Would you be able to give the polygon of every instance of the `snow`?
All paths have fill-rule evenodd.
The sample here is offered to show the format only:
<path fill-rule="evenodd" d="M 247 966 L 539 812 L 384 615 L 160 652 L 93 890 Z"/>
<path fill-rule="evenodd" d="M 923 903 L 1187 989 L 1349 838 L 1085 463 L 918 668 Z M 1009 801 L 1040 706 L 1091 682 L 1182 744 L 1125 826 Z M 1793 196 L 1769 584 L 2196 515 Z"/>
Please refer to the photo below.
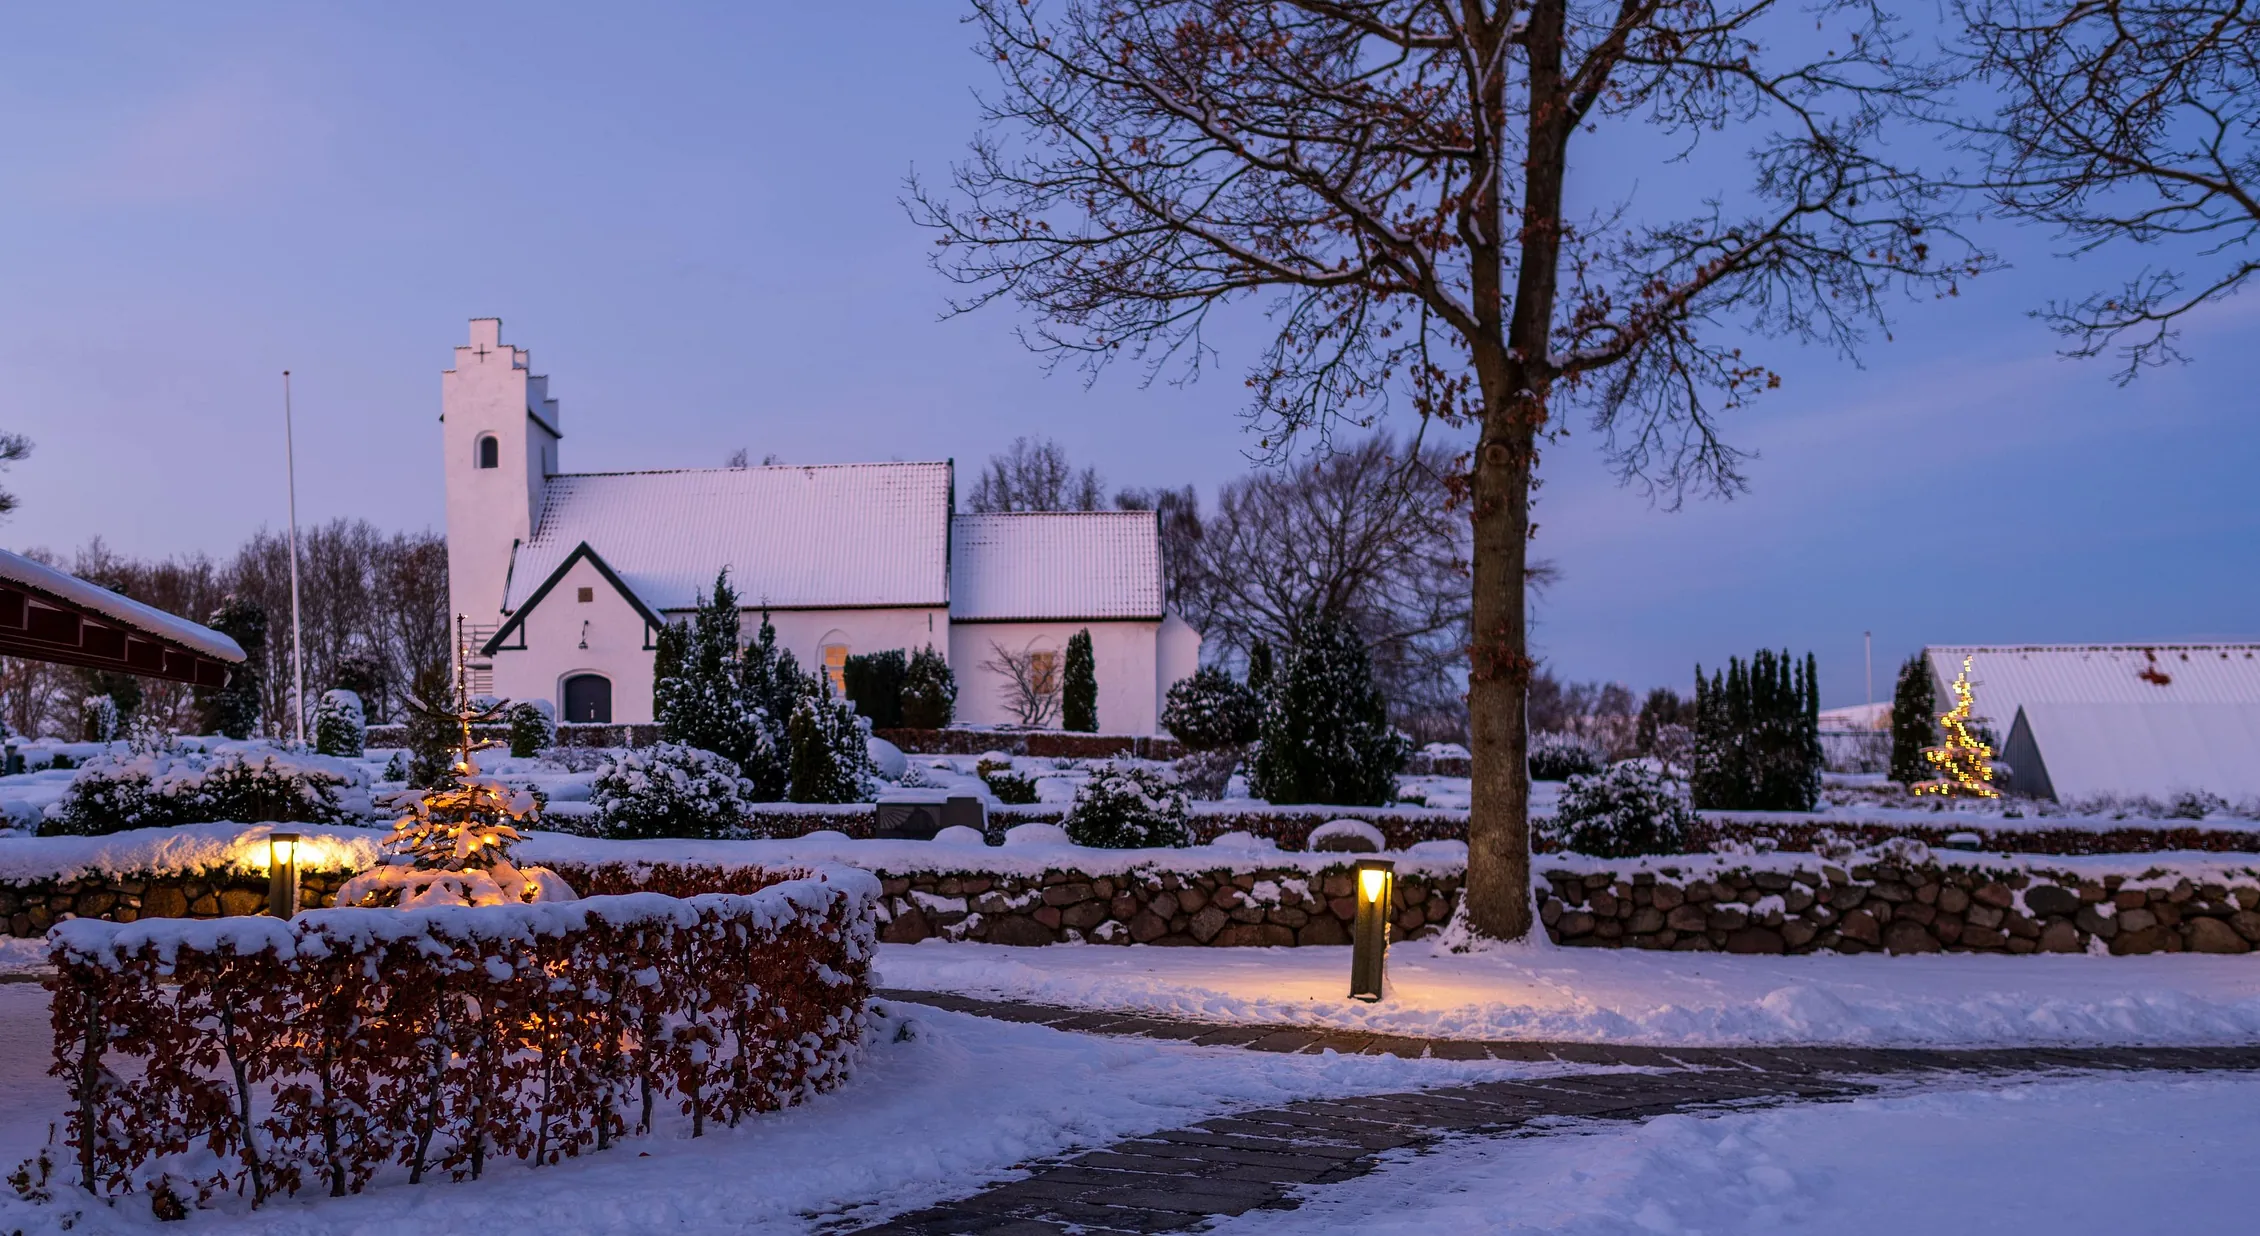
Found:
<path fill-rule="evenodd" d="M 2130 957 L 1960 954 L 1767 957 L 1511 946 L 1457 955 L 1430 941 L 1398 942 L 1389 949 L 1387 999 L 1371 1005 L 1345 998 L 1351 955 L 1346 947 L 1244 948 L 1074 947 L 1026 948 L 929 941 L 880 947 L 874 984 L 1087 1008 L 1154 1013 L 1213 1022 L 1321 1026 L 1426 1037 L 1635 1043 L 1661 1045 L 1842 1044 L 1920 1046 L 2249 1043 L 2260 1034 L 2260 968 L 2248 957 L 2183 954 Z"/>
<path fill-rule="evenodd" d="M 1547 1136 L 1456 1140 L 1426 1154 L 1394 1153 L 1376 1173 L 1339 1185 L 1306 1190 L 1301 1209 L 1252 1211 L 1206 1230 L 1231 1236 L 1357 1232 L 1360 1236 L 1697 1234 L 1827 1232 L 1834 1236 L 1901 1236 L 1909 1232 L 1983 1232 L 1993 1236 L 2060 1236 L 2067 1233 L 2235 1231 L 2249 1224 L 2257 1138 L 2248 1113 L 2260 1098 L 2260 1078 L 2149 1076 L 2029 1082 L 1722 1115 L 1668 1115 L 1637 1125 L 1586 1125 Z"/>
<path fill-rule="evenodd" d="M 1529 1066 L 1334 1055 L 1288 1056 L 1066 1033 L 896 1005 L 909 1022 L 884 1021 L 863 1069 L 841 1090 L 694 1141 L 673 1125 L 612 1151 L 537 1170 L 508 1165 L 477 1184 L 382 1185 L 367 1194 L 334 1200 L 305 1194 L 253 1212 L 203 1217 L 235 1234 L 387 1236 L 437 1232 L 540 1232 L 550 1236 L 609 1233 L 802 1233 L 814 1216 L 852 1206 L 855 1225 L 977 1191 L 1027 1160 L 1102 1145 L 1234 1111 L 1314 1097 L 1387 1092 L 1559 1071 Z M 62 1083 L 43 1075 L 49 1056 L 44 991 L 22 984 L 0 986 L 0 1168 L 11 1168 L 44 1138 L 46 1123 L 66 1107 Z M 0 1230 L 48 1236 L 73 1217 L 72 1233 L 140 1232 L 150 1223 L 146 1210 L 28 1206 L 0 1188 Z"/>
<path fill-rule="evenodd" d="M 952 621 L 1161 619 L 1163 608 L 1158 522 L 1153 511 L 1130 512 L 1042 512 L 957 515 L 952 522 L 950 610 Z"/>
<path fill-rule="evenodd" d="M 242 663 L 246 653 L 232 638 L 199 624 L 159 610 L 19 554 L 0 549 L 0 578 L 95 612 L 131 628 L 229 663 Z"/>

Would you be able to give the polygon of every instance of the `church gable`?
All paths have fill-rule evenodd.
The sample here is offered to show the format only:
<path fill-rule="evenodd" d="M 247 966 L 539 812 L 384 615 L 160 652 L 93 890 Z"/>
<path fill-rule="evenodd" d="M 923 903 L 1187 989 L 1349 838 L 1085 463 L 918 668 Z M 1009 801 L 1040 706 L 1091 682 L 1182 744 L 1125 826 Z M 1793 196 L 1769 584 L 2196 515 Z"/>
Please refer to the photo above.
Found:
<path fill-rule="evenodd" d="M 650 631 L 666 624 L 664 619 L 640 598 L 585 541 L 572 550 L 534 588 L 479 651 L 489 657 L 500 651 L 526 649 L 526 625 L 535 612 L 563 587 L 574 594 L 567 599 L 581 604 L 594 601 L 593 590 L 605 587 L 625 601 Z M 576 574 L 575 568 L 584 564 L 588 570 Z"/>

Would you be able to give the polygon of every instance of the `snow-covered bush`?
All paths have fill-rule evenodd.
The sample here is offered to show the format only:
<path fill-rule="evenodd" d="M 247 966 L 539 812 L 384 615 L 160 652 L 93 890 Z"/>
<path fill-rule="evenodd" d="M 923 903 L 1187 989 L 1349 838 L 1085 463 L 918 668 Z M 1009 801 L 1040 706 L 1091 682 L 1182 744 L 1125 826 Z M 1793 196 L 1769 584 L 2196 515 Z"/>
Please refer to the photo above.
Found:
<path fill-rule="evenodd" d="M 1231 746 L 1190 752 L 1175 761 L 1173 767 L 1179 783 L 1193 799 L 1204 801 L 1212 801 L 1224 798 L 1233 775 L 1239 768 L 1245 757 L 1245 747 Z"/>
<path fill-rule="evenodd" d="M 109 742 L 119 736 L 120 716 L 115 699 L 107 694 L 95 694 L 83 698 L 81 709 L 81 742 Z"/>
<path fill-rule="evenodd" d="M 902 722 L 906 727 L 936 729 L 947 727 L 953 718 L 957 687 L 953 673 L 943 656 L 930 644 L 911 656 L 900 690 Z"/>
<path fill-rule="evenodd" d="M 1306 841 L 1306 849 L 1315 852 L 1342 852 L 1377 853 L 1387 848 L 1386 837 L 1377 827 L 1366 821 L 1354 819 L 1337 819 L 1323 824 L 1312 830 Z"/>
<path fill-rule="evenodd" d="M 1250 764 L 1248 779 L 1253 794 L 1273 803 L 1315 803 L 1381 806 L 1395 800 L 1396 775 L 1410 751 L 1410 742 L 1388 724 L 1386 699 L 1374 684 L 1365 640 L 1353 626 L 1335 614 L 1306 617 L 1266 696 L 1260 744 Z"/>
<path fill-rule="evenodd" d="M 2203 820 L 2213 816 L 2229 814 L 2230 805 L 2223 797 L 2201 790 L 2192 790 L 2178 793 L 2165 807 L 2165 818 L 2192 820 Z"/>
<path fill-rule="evenodd" d="M 1595 857 L 1620 858 L 1685 852 L 1688 831 L 1695 818 L 1678 781 L 1642 762 L 1626 760 L 1601 773 L 1571 776 L 1558 801 L 1553 829 L 1564 846 L 1574 852 Z"/>
<path fill-rule="evenodd" d="M 735 835 L 753 806 L 752 786 L 731 760 L 711 752 L 675 743 L 664 743 L 620 753 L 592 780 L 590 800 L 598 814 L 603 834 L 614 838 L 648 838 L 671 837 L 711 838 Z"/>
<path fill-rule="evenodd" d="M 315 750 L 321 755 L 358 759 L 364 754 L 366 725 L 362 701 L 357 693 L 343 689 L 333 689 L 321 695 L 314 712 L 313 724 Z"/>
<path fill-rule="evenodd" d="M 848 803 L 872 801 L 877 776 L 868 747 L 870 720 L 858 715 L 849 702 L 811 694 L 803 696 L 795 707 L 788 730 L 791 753 L 787 794 L 789 801 L 807 803 Z"/>
<path fill-rule="evenodd" d="M 1160 722 L 1188 751 L 1204 751 L 1243 746 L 1256 740 L 1262 721 L 1262 703 L 1256 692 L 1218 667 L 1205 667 L 1173 684 L 1168 691 Z"/>
<path fill-rule="evenodd" d="M 1148 766 L 1111 763 L 1098 765 L 1078 794 L 1062 825 L 1069 839 L 1079 845 L 1104 848 L 1182 847 L 1190 844 L 1186 795 L 1166 774 Z"/>
<path fill-rule="evenodd" d="M 515 758 L 531 758 L 556 743 L 556 730 L 552 707 L 548 700 L 526 700 L 513 704 L 507 712 L 510 754 Z"/>
<path fill-rule="evenodd" d="M 346 792 L 358 786 L 358 778 L 325 762 L 318 764 L 272 750 L 251 749 L 208 755 L 198 752 L 93 757 L 79 772 L 61 798 L 46 809 L 43 834 L 99 835 L 132 829 L 214 821 L 259 822 L 342 823 L 358 821 L 361 813 L 346 805 Z"/>
<path fill-rule="evenodd" d="M 999 802 L 1006 805 L 1031 805 L 1040 801 L 1035 777 L 1015 771 L 1010 758 L 1001 756 L 985 756 L 977 762 L 975 771 Z"/>
<path fill-rule="evenodd" d="M 1606 768 L 1606 760 L 1598 748 L 1582 736 L 1564 732 L 1542 732 L 1532 736 L 1528 749 L 1529 778 L 1538 781 L 1566 781 L 1573 777 L 1597 774 Z"/>

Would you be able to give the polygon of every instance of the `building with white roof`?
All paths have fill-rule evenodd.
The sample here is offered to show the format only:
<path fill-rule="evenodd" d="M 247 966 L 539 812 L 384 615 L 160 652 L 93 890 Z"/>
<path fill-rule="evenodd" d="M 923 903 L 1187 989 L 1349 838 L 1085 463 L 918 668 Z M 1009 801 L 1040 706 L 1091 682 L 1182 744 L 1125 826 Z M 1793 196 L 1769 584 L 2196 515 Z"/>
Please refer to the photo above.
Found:
<path fill-rule="evenodd" d="M 2104 795 L 2145 795 L 2162 800 L 2194 790 L 2236 801 L 2260 796 L 2260 643 L 2192 643 L 2143 645 L 2041 645 L 1930 647 L 1924 651 L 1943 706 L 1952 699 L 1951 685 L 1969 657 L 1974 714 L 1991 725 L 2017 792 L 2069 801 Z"/>
<path fill-rule="evenodd" d="M 478 689 L 515 700 L 546 699 L 568 721 L 649 722 L 656 630 L 694 610 L 724 568 L 746 609 L 749 638 L 765 612 L 801 665 L 837 676 L 851 654 L 932 646 L 947 657 L 959 681 L 957 720 L 975 725 L 1012 723 L 1000 653 L 1029 654 L 1052 672 L 1076 630 L 1093 635 L 1102 732 L 1155 734 L 1166 688 L 1196 669 L 1201 636 L 1164 605 L 1158 521 L 1152 512 L 1073 512 L 991 515 L 955 514 L 953 465 L 949 461 L 581 473 L 560 472 L 561 414 L 523 349 L 502 344 L 499 319 L 476 319 L 442 385 L 451 607 L 467 617 L 479 639 Z"/>

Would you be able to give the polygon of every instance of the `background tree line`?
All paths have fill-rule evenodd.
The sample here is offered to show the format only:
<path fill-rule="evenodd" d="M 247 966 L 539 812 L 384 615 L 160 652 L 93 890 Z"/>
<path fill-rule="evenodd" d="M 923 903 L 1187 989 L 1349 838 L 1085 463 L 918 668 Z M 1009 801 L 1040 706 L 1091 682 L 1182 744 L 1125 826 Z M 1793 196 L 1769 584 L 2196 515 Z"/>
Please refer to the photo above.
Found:
<path fill-rule="evenodd" d="M 308 708 L 323 690 L 341 686 L 360 692 L 371 723 L 402 717 L 401 699 L 419 671 L 448 661 L 446 542 L 434 531 L 384 532 L 365 520 L 340 520 L 300 530 L 300 594 Z M 267 638 L 252 652 L 262 733 L 281 735 L 290 729 L 291 660 L 289 548 L 287 534 L 261 529 L 225 560 L 199 553 L 159 559 L 134 558 L 117 553 L 98 537 L 68 557 L 38 548 L 27 554 L 165 611 L 208 624 L 231 597 L 264 611 Z M 82 701 L 91 694 L 111 695 L 123 716 L 141 712 L 166 728 L 187 732 L 198 728 L 198 705 L 188 686 L 0 657 L 0 716 L 14 734 L 79 737 Z"/>

